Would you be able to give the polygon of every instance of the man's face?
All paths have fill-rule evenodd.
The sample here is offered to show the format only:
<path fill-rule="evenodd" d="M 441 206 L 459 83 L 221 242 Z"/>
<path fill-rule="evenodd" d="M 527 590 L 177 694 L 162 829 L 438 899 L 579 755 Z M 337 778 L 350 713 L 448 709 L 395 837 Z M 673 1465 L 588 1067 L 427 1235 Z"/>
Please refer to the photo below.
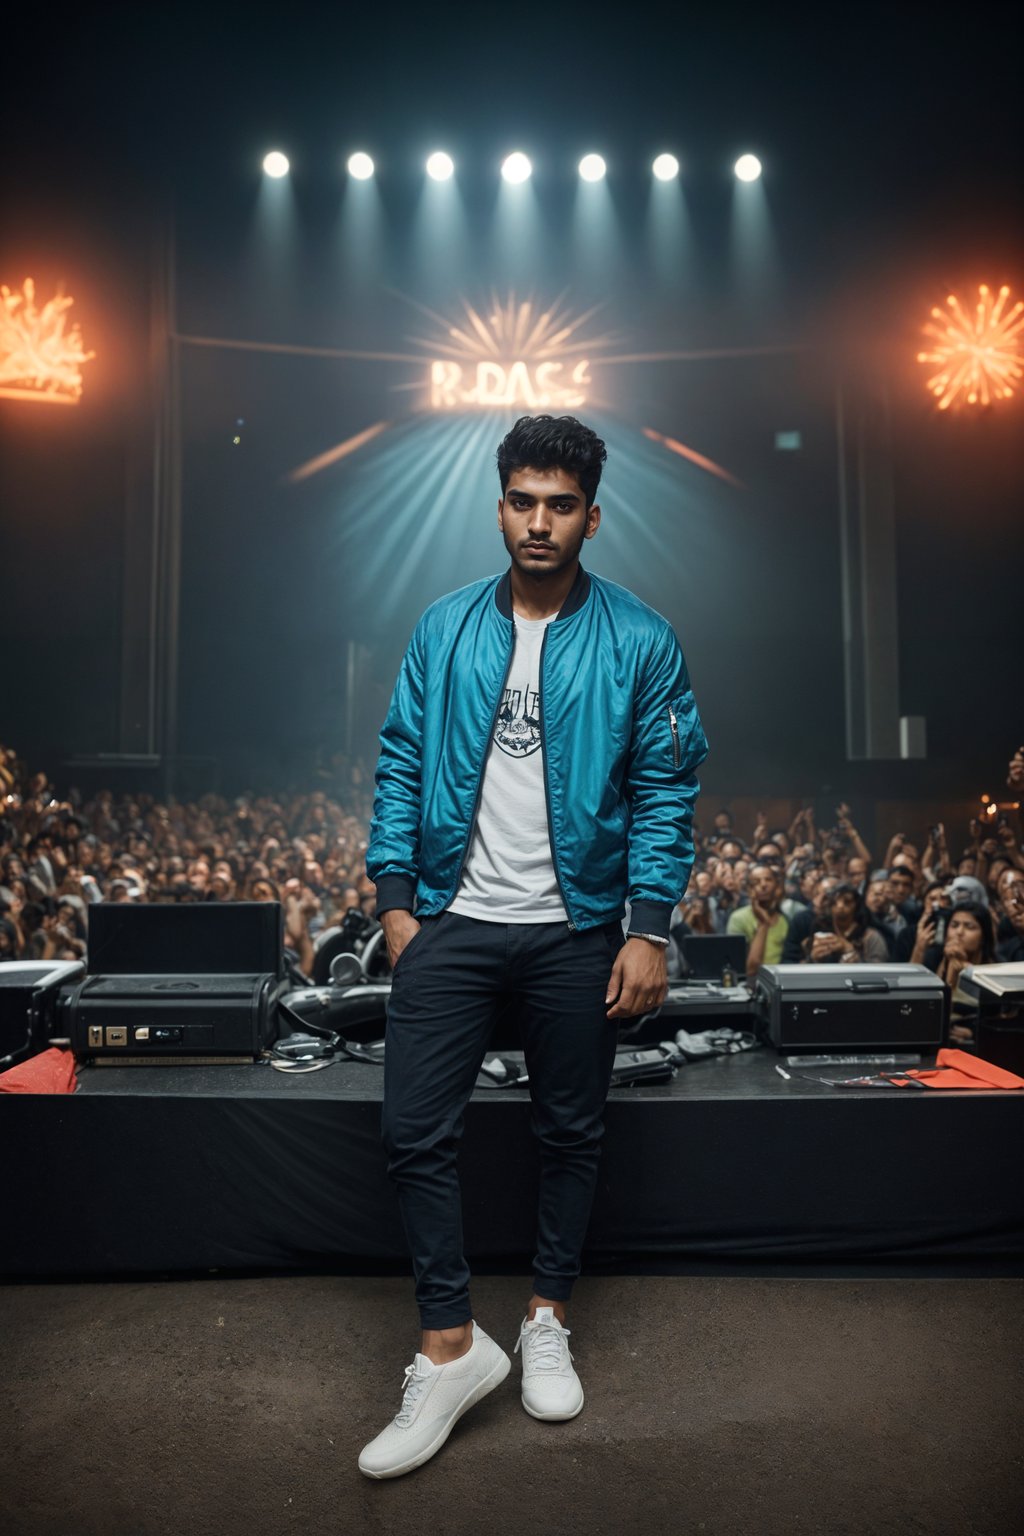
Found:
<path fill-rule="evenodd" d="M 600 522 L 600 508 L 596 503 L 587 510 L 584 493 L 578 482 L 566 470 L 525 468 L 510 475 L 504 496 L 498 503 L 498 524 L 511 559 L 520 572 L 535 579 L 545 579 L 575 564 L 585 538 L 592 538 Z"/>
<path fill-rule="evenodd" d="M 1008 882 L 1004 889 L 1003 899 L 1007 916 L 1017 931 L 1024 934 L 1024 877 L 1019 875 L 1014 879 Z"/>
<path fill-rule="evenodd" d="M 776 906 L 780 892 L 779 881 L 773 869 L 764 865 L 758 865 L 751 870 L 748 883 L 748 891 L 752 902 L 756 902 L 766 909 L 772 909 Z"/>
<path fill-rule="evenodd" d="M 838 880 L 832 877 L 822 877 L 813 889 L 812 904 L 814 911 L 820 915 L 823 909 L 826 898 L 838 884 Z"/>
<path fill-rule="evenodd" d="M 714 822 L 715 833 L 722 836 L 728 835 L 731 831 L 731 818 L 728 813 L 720 812 L 715 815 Z"/>
<path fill-rule="evenodd" d="M 913 878 L 909 871 L 902 867 L 897 867 L 892 870 L 889 877 L 889 884 L 893 901 L 898 904 L 907 900 L 913 894 Z"/>
<path fill-rule="evenodd" d="M 723 862 L 718 868 L 716 874 L 718 887 L 722 890 L 731 893 L 737 889 L 737 878 L 734 866 Z"/>
<path fill-rule="evenodd" d="M 866 873 L 866 867 L 865 862 L 861 857 L 853 856 L 847 862 L 847 875 L 850 880 L 857 883 L 863 880 Z"/>
<path fill-rule="evenodd" d="M 878 880 L 870 882 L 866 894 L 865 899 L 868 910 L 875 916 L 887 909 L 889 901 L 887 880 Z"/>

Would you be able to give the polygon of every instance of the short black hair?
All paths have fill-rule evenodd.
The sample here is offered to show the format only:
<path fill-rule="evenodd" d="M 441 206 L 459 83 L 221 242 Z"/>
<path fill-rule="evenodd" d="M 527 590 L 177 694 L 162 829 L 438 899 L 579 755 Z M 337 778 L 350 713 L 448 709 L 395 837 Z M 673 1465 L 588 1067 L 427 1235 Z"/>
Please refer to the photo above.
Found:
<path fill-rule="evenodd" d="M 605 444 L 594 432 L 572 416 L 553 417 L 549 415 L 520 417 L 498 447 L 496 457 L 501 489 L 504 497 L 511 474 L 523 469 L 561 469 L 574 476 L 583 491 L 588 509 L 594 502 L 607 454 Z"/>

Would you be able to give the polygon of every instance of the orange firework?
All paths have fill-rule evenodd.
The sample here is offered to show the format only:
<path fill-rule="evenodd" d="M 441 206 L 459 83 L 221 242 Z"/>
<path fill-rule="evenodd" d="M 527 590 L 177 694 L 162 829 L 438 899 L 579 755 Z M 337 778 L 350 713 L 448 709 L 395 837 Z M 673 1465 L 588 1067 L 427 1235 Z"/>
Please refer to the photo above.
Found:
<path fill-rule="evenodd" d="M 994 297 L 987 285 L 981 284 L 973 320 L 955 295 L 948 295 L 945 310 L 935 306 L 931 311 L 932 323 L 923 326 L 923 333 L 930 338 L 932 350 L 919 352 L 917 362 L 937 365 L 937 371 L 927 381 L 927 389 L 936 396 L 939 410 L 962 404 L 985 406 L 1011 396 L 1022 375 L 1020 334 L 1024 326 L 1024 302 L 1019 301 L 1007 310 L 1010 289 L 1004 285 Z"/>

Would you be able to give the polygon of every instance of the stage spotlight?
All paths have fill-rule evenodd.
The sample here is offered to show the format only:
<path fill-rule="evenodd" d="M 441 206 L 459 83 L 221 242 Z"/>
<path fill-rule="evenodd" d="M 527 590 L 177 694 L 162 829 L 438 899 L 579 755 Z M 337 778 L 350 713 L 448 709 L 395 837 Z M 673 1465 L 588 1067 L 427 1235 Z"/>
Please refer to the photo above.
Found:
<path fill-rule="evenodd" d="M 584 156 L 579 163 L 578 169 L 580 177 L 584 180 L 590 182 L 596 182 L 602 179 L 606 173 L 606 163 L 600 155 L 595 153 L 591 153 Z"/>
<path fill-rule="evenodd" d="M 514 184 L 525 182 L 530 176 L 532 172 L 532 166 L 528 157 L 524 153 L 516 151 L 508 155 L 502 164 L 501 171 L 502 177 L 508 182 Z"/>
<path fill-rule="evenodd" d="M 271 151 L 266 154 L 262 163 L 264 172 L 269 176 L 276 179 L 283 177 L 289 173 L 290 165 L 287 156 L 278 151 Z"/>
<path fill-rule="evenodd" d="M 670 153 L 662 153 L 653 161 L 652 170 L 654 177 L 663 182 L 672 180 L 679 176 L 680 167 L 678 159 Z"/>
<path fill-rule="evenodd" d="M 372 158 L 364 152 L 354 152 L 347 161 L 347 172 L 354 178 L 360 180 L 367 180 L 373 176 L 375 167 Z"/>
<path fill-rule="evenodd" d="M 753 154 L 744 154 L 735 162 L 734 171 L 737 178 L 745 182 L 753 182 L 761 176 L 762 170 L 762 165 L 759 159 Z"/>
<path fill-rule="evenodd" d="M 439 151 L 431 154 L 427 160 L 426 165 L 427 174 L 435 181 L 445 181 L 452 177 L 454 170 L 454 163 L 451 157 L 445 152 Z"/>

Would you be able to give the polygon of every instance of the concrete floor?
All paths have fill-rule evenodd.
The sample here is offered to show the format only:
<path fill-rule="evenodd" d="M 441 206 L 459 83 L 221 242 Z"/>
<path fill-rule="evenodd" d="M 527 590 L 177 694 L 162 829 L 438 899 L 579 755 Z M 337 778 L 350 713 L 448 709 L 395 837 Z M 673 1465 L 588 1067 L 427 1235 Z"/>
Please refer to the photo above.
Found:
<path fill-rule="evenodd" d="M 0 1348 L 0 1527 L 6 1536 L 231 1536 L 364 1532 L 376 1536 L 560 1536 L 578 1532 L 750 1536 L 1009 1533 L 1018 1530 L 1022 1491 L 1024 1282 L 1012 1279 L 598 1278 L 581 1280 L 569 1315 L 574 1356 L 588 1398 L 583 1413 L 569 1424 L 545 1425 L 527 1417 L 518 1398 L 518 1357 L 504 1385 L 464 1417 L 435 1459 L 405 1478 L 374 1484 L 356 1471 L 358 1450 L 398 1411 L 403 1370 L 419 1343 L 410 1281 L 320 1276 L 7 1285 Z M 482 1325 L 511 1353 L 529 1288 L 522 1278 L 491 1276 L 474 1282 L 474 1309 Z"/>

